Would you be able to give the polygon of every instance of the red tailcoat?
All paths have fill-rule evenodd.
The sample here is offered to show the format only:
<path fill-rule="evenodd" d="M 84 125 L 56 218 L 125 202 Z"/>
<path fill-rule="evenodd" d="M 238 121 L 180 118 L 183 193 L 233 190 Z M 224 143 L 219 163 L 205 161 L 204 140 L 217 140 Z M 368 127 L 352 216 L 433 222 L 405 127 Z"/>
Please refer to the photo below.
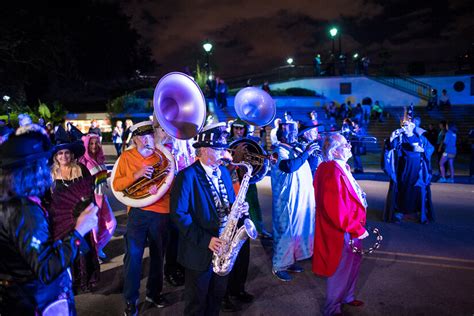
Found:
<path fill-rule="evenodd" d="M 348 232 L 352 238 L 356 238 L 360 236 L 365 232 L 366 212 L 365 208 L 357 195 L 344 171 L 335 160 L 328 162 L 324 162 L 319 165 L 313 182 L 316 202 L 316 229 L 313 260 L 313 273 L 323 276 L 330 276 L 334 274 L 339 264 L 341 258 L 344 242 L 344 233 Z"/>

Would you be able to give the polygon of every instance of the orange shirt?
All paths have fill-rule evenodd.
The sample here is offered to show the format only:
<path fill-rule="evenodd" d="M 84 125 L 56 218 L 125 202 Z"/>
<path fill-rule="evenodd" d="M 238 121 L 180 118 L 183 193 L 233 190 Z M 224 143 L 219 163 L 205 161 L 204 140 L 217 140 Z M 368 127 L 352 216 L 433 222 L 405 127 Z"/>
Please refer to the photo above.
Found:
<path fill-rule="evenodd" d="M 120 160 L 113 181 L 113 188 L 117 191 L 122 191 L 134 183 L 134 179 L 133 174 L 145 166 L 150 166 L 158 162 L 158 157 L 154 154 L 144 159 L 139 153 L 136 148 L 132 148 L 123 152 L 120 157 Z M 156 202 L 148 206 L 140 208 L 144 210 L 160 213 L 169 213 L 170 194 L 168 190 L 163 197 Z"/>

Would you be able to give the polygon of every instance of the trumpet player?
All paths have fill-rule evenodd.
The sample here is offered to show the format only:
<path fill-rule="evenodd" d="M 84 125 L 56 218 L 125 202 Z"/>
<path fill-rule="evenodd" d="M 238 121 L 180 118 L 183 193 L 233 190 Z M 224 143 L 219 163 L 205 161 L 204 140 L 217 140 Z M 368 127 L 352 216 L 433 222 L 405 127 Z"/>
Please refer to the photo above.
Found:
<path fill-rule="evenodd" d="M 163 259 L 168 239 L 169 215 L 169 193 L 166 193 L 162 198 L 145 207 L 128 207 L 128 218 L 125 237 L 124 278 L 124 286 L 123 293 L 126 304 L 124 315 L 138 315 L 137 309 L 141 276 L 142 259 L 145 246 L 148 240 L 150 256 L 150 263 L 148 279 L 146 287 L 146 302 L 158 308 L 166 307 L 167 301 L 161 294 L 163 286 Z M 132 139 L 134 146 L 121 154 L 113 184 L 115 190 L 122 191 L 143 177 L 150 179 L 154 171 L 153 165 L 159 161 L 155 147 L 153 126 L 151 121 L 144 121 L 131 126 Z M 155 195 L 158 189 L 155 184 L 149 188 L 150 195 Z"/>
<path fill-rule="evenodd" d="M 185 302 L 184 315 L 218 315 L 221 303 L 226 291 L 228 276 L 219 276 L 213 272 L 212 257 L 214 252 L 219 252 L 224 242 L 218 237 L 226 226 L 228 213 L 235 198 L 230 172 L 220 162 L 228 154 L 225 128 L 227 123 L 217 123 L 206 126 L 197 136 L 195 144 L 197 161 L 190 166 L 180 171 L 177 176 L 171 192 L 170 208 L 171 212 L 171 218 L 178 228 L 179 236 L 178 262 L 185 267 L 185 287 L 184 294 Z M 248 204 L 244 203 L 243 212 L 248 212 Z"/>
<path fill-rule="evenodd" d="M 273 273 L 280 281 L 290 281 L 294 278 L 290 273 L 303 272 L 303 268 L 295 262 L 306 259 L 312 256 L 313 252 L 315 201 L 310 167 L 307 159 L 319 146 L 315 143 L 311 143 L 302 151 L 297 145 L 297 128 L 295 123 L 289 123 L 280 123 L 277 133 L 279 143 L 274 152 L 278 154 L 278 159 L 272 168 L 271 179 L 273 201 L 272 205 L 273 233 L 274 242 L 273 247 Z"/>

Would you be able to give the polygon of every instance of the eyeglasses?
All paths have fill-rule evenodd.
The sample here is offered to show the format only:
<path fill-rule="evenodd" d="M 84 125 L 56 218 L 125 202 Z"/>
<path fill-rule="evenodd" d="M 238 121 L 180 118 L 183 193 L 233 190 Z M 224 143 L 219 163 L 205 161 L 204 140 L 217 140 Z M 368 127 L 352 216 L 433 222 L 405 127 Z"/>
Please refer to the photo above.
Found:
<path fill-rule="evenodd" d="M 344 143 L 339 146 L 342 148 L 351 148 L 351 144 L 349 143 Z"/>

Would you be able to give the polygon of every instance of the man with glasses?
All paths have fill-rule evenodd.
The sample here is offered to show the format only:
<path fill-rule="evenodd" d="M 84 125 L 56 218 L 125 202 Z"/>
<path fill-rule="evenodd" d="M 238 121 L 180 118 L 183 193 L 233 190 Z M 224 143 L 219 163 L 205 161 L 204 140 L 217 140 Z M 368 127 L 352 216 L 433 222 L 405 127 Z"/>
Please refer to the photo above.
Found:
<path fill-rule="evenodd" d="M 306 259 L 313 255 L 314 223 L 315 203 L 311 172 L 308 158 L 318 147 L 318 143 L 310 143 L 302 150 L 297 142 L 297 128 L 294 122 L 289 123 L 280 123 L 277 135 L 280 144 L 275 148 L 274 154 L 278 155 L 276 163 L 272 166 L 271 179 L 273 201 L 272 205 L 273 233 L 274 240 L 273 247 L 273 273 L 280 281 L 290 281 L 294 278 L 290 273 L 303 272 L 303 268 L 295 262 Z"/>
<path fill-rule="evenodd" d="M 313 272 L 318 275 L 327 277 L 327 296 L 323 315 L 342 315 L 341 305 L 345 304 L 352 306 L 362 306 L 363 302 L 355 299 L 354 292 L 361 261 L 361 255 L 352 252 L 349 240 L 353 238 L 355 247 L 361 248 L 360 240 L 367 237 L 368 233 L 364 227 L 366 220 L 366 211 L 367 205 L 364 193 L 352 175 L 347 161 L 352 156 L 351 146 L 342 134 L 331 134 L 324 141 L 322 152 L 325 161 L 319 165 L 313 182 L 317 206 L 316 215 L 316 234 L 313 261 Z"/>
<path fill-rule="evenodd" d="M 196 141 L 193 145 L 196 149 L 196 156 L 198 160 L 190 166 L 180 171 L 177 176 L 173 185 L 170 204 L 171 216 L 179 231 L 178 262 L 185 267 L 185 288 L 184 292 L 185 302 L 184 315 L 218 315 L 221 303 L 226 291 L 228 276 L 219 276 L 213 272 L 212 261 L 213 252 L 217 252 L 223 245 L 223 241 L 219 237 L 226 225 L 228 214 L 235 199 L 235 195 L 229 171 L 221 165 L 223 157 L 228 158 L 225 123 L 216 123 L 205 127 L 196 137 Z M 248 204 L 244 203 L 244 213 L 248 212 Z"/>

